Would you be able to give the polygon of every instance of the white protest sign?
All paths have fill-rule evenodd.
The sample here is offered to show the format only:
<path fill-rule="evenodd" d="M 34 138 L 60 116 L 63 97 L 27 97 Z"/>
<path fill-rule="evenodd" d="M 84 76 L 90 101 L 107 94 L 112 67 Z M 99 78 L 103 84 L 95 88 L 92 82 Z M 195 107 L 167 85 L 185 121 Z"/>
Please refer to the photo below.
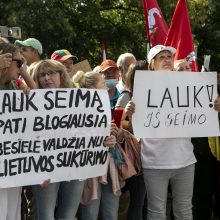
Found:
<path fill-rule="evenodd" d="M 219 132 L 218 113 L 213 108 L 214 102 L 217 97 L 217 77 L 216 73 L 210 72 L 203 73 L 187 72 L 165 72 L 149 71 L 136 71 L 134 86 L 134 99 L 136 106 L 135 112 L 132 119 L 134 133 L 137 137 L 142 138 L 190 137 L 218 136 Z"/>
<path fill-rule="evenodd" d="M 109 97 L 107 91 L 101 90 L 73 89 L 57 89 L 47 90 L 41 89 L 31 91 L 28 97 L 22 91 L 14 90 L 0 91 L 0 188 L 37 184 L 49 179 L 53 182 L 76 179 L 83 179 L 96 176 L 104 175 L 107 169 L 108 149 L 103 146 L 104 138 L 110 134 L 111 114 Z"/>

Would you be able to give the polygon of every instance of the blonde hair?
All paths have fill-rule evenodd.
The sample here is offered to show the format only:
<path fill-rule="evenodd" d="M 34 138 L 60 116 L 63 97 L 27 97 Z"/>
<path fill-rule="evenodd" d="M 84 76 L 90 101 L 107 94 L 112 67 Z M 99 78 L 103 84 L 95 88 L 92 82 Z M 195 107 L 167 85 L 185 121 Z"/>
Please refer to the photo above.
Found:
<path fill-rule="evenodd" d="M 92 71 L 84 73 L 83 71 L 77 71 L 77 72 L 73 77 L 73 79 L 72 77 L 74 83 L 78 83 L 79 87 L 82 88 L 95 88 L 99 80 L 100 74 L 101 73 Z"/>
<path fill-rule="evenodd" d="M 71 88 L 72 86 L 71 80 L 68 73 L 67 73 L 66 69 L 64 65 L 58 61 L 54 60 L 46 59 L 38 62 L 33 66 L 32 75 L 33 80 L 36 82 L 38 88 L 42 88 L 42 87 L 39 82 L 39 78 L 40 70 L 43 68 L 48 68 L 53 71 L 59 72 L 60 74 L 60 88 Z"/>
<path fill-rule="evenodd" d="M 30 75 L 31 77 L 33 75 L 33 71 L 35 66 L 39 61 L 37 61 L 32 63 L 31 64 L 31 65 L 27 67 L 27 71 Z"/>

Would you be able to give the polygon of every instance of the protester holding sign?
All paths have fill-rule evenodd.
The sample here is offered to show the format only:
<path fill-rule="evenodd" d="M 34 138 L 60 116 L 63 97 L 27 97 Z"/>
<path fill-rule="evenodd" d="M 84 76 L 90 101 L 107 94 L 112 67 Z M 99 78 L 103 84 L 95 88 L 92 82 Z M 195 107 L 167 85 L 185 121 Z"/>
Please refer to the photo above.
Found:
<path fill-rule="evenodd" d="M 168 185 L 170 181 L 173 198 L 173 210 L 175 218 L 192 220 L 192 196 L 193 192 L 194 166 L 196 160 L 193 153 L 193 146 L 190 138 L 162 138 L 158 139 L 144 138 L 140 140 L 142 144 L 141 152 L 143 171 L 147 192 L 148 204 L 148 208 L 147 213 L 148 219 L 157 220 L 166 220 L 166 208 Z M 150 50 L 148 54 L 149 69 L 157 71 L 173 71 L 173 54 L 175 54 L 176 50 L 175 48 L 161 45 L 157 45 Z M 126 114 L 131 118 L 135 110 L 135 105 L 132 101 L 128 103 L 125 109 Z"/>
<path fill-rule="evenodd" d="M 0 68 L 0 90 L 6 90 L 13 89 L 15 85 L 11 82 L 18 79 L 20 75 L 27 79 L 28 76 L 26 71 L 24 71 L 22 65 L 24 61 L 24 59 L 19 51 L 13 44 L 7 43 L 0 43 L 0 56 L 2 56 L 6 55 L 6 59 L 8 63 L 5 64 L 4 68 Z M 0 208 L 1 220 L 20 220 L 21 218 L 21 187 L 15 187 L 11 188 L 1 188 L 0 191 Z"/>
<path fill-rule="evenodd" d="M 41 185 L 33 185 L 33 191 L 36 202 L 37 210 L 37 218 L 40 220 L 49 220 L 54 219 L 55 208 L 57 204 L 56 219 L 72 219 L 75 215 L 77 211 L 81 198 L 84 184 L 84 181 L 74 180 L 66 181 L 51 183 L 46 187 L 42 187 Z M 64 65 L 57 61 L 53 60 L 42 60 L 35 65 L 33 71 L 33 78 L 38 86 L 38 88 L 46 89 L 53 88 L 71 88 L 72 86 L 70 78 L 68 74 Z"/>
<path fill-rule="evenodd" d="M 82 203 L 80 211 L 82 220 L 96 220 L 98 217 L 100 202 L 102 209 L 103 219 L 108 219 L 117 220 L 118 216 L 119 198 L 121 193 L 120 190 L 120 182 L 116 165 L 115 161 L 116 159 L 119 163 L 122 158 L 118 158 L 114 157 L 112 153 L 108 154 L 110 156 L 108 172 L 105 176 L 87 179 L 85 184 L 83 196 Z M 80 71 L 76 73 L 74 78 L 75 82 L 79 84 L 80 88 L 106 89 L 104 77 L 98 72 L 90 72 L 84 73 Z M 120 142 L 123 137 L 121 137 L 121 132 L 119 128 L 112 122 L 111 131 L 111 137 L 117 138 L 117 142 Z M 114 150 L 113 146 L 109 151 L 112 152 L 111 150 Z M 119 151 L 114 151 L 115 154 Z"/>

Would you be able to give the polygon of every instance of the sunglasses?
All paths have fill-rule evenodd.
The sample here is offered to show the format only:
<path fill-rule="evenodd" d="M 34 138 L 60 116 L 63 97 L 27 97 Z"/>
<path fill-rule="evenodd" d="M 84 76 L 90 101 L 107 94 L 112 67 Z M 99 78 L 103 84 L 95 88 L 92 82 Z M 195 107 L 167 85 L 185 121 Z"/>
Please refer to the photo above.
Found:
<path fill-rule="evenodd" d="M 16 66 L 19 68 L 21 68 L 23 64 L 22 60 L 16 59 L 12 59 L 12 61 L 16 61 Z"/>

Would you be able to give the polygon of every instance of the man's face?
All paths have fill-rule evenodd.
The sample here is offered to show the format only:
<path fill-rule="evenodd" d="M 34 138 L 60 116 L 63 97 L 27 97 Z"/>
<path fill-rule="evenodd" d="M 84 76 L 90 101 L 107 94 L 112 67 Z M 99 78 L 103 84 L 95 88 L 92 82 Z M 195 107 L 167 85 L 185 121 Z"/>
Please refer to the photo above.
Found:
<path fill-rule="evenodd" d="M 27 62 L 27 65 L 30 65 L 33 61 L 36 54 L 36 50 L 31 47 L 26 46 L 22 46 L 20 52 L 21 50 L 21 54 L 23 55 Z"/>
<path fill-rule="evenodd" d="M 119 79 L 119 70 L 118 69 L 114 67 L 111 67 L 109 68 L 103 72 L 103 75 L 105 80 L 108 79 Z"/>
<path fill-rule="evenodd" d="M 67 71 L 70 77 L 74 76 L 73 75 L 74 66 L 73 68 L 74 63 L 72 58 L 70 58 L 64 61 L 60 61 L 66 68 Z"/>

